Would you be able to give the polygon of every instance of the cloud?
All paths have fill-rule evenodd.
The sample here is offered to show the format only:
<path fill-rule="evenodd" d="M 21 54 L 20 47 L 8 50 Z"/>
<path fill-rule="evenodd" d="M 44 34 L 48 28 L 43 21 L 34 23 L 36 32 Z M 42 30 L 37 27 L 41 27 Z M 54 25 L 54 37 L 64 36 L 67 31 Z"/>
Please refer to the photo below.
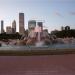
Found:
<path fill-rule="evenodd" d="M 75 2 L 75 0 L 51 0 L 49 1 L 53 1 L 64 2 Z"/>
<path fill-rule="evenodd" d="M 62 15 L 58 12 L 54 12 L 54 15 L 57 16 L 61 17 Z"/>
<path fill-rule="evenodd" d="M 75 12 L 71 12 L 68 14 L 72 15 L 75 15 Z"/>

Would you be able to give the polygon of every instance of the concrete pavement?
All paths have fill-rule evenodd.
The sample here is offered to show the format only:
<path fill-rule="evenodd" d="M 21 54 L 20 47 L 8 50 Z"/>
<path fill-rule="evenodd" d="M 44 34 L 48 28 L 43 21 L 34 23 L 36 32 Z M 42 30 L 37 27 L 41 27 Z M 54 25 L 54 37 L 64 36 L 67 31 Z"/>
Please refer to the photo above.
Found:
<path fill-rule="evenodd" d="M 75 75 L 75 54 L 65 54 L 63 55 L 44 55 L 40 56 L 42 55 L 38 56 L 0 56 L 0 75 Z"/>

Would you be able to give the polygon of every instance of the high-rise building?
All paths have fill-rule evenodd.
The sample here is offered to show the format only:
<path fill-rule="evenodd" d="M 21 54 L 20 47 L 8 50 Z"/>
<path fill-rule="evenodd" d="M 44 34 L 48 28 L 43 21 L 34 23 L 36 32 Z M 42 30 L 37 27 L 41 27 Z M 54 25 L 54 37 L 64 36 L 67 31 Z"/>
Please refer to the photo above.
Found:
<path fill-rule="evenodd" d="M 1 33 L 4 33 L 4 22 L 5 21 L 1 20 Z"/>
<path fill-rule="evenodd" d="M 31 20 L 29 21 L 28 22 L 28 29 L 29 33 L 35 29 L 36 25 L 36 20 Z"/>
<path fill-rule="evenodd" d="M 65 27 L 62 26 L 61 29 L 61 31 L 65 30 Z"/>
<path fill-rule="evenodd" d="M 66 30 L 70 30 L 70 26 L 66 26 L 65 29 Z"/>
<path fill-rule="evenodd" d="M 23 35 L 25 31 L 24 26 L 24 13 L 19 13 L 19 32 L 22 36 Z"/>
<path fill-rule="evenodd" d="M 41 26 L 41 31 L 43 31 L 43 22 L 37 22 L 37 24 L 40 28 Z"/>
<path fill-rule="evenodd" d="M 7 26 L 6 29 L 6 34 L 12 34 L 12 30 L 11 26 Z"/>
<path fill-rule="evenodd" d="M 15 34 L 16 32 L 16 23 L 15 19 L 12 23 L 12 33 Z"/>

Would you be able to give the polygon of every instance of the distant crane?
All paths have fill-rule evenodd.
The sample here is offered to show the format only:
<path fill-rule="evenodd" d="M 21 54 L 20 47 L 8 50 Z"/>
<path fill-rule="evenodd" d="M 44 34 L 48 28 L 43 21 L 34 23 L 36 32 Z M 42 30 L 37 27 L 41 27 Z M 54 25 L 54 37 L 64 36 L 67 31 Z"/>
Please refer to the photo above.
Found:
<path fill-rule="evenodd" d="M 41 22 L 45 23 L 45 20 L 36 20 L 36 22 Z"/>

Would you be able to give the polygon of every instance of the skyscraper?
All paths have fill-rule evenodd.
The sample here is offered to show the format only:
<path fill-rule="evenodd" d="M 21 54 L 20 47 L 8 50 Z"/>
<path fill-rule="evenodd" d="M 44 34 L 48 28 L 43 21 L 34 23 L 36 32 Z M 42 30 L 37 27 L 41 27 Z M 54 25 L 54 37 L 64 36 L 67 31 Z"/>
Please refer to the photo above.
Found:
<path fill-rule="evenodd" d="M 4 22 L 5 21 L 1 20 L 1 33 L 4 33 L 4 28 L 3 30 L 4 26 Z"/>
<path fill-rule="evenodd" d="M 12 23 L 12 33 L 16 33 L 16 22 L 15 19 Z"/>
<path fill-rule="evenodd" d="M 37 22 L 37 24 L 40 28 L 41 26 L 41 31 L 43 31 L 43 22 Z"/>
<path fill-rule="evenodd" d="M 35 29 L 36 25 L 36 20 L 29 20 L 28 23 L 28 28 L 29 32 L 30 32 Z"/>
<path fill-rule="evenodd" d="M 7 26 L 6 29 L 6 34 L 12 34 L 12 27 L 11 26 Z"/>
<path fill-rule="evenodd" d="M 23 35 L 25 31 L 24 26 L 24 13 L 19 13 L 19 32 L 22 36 Z"/>

